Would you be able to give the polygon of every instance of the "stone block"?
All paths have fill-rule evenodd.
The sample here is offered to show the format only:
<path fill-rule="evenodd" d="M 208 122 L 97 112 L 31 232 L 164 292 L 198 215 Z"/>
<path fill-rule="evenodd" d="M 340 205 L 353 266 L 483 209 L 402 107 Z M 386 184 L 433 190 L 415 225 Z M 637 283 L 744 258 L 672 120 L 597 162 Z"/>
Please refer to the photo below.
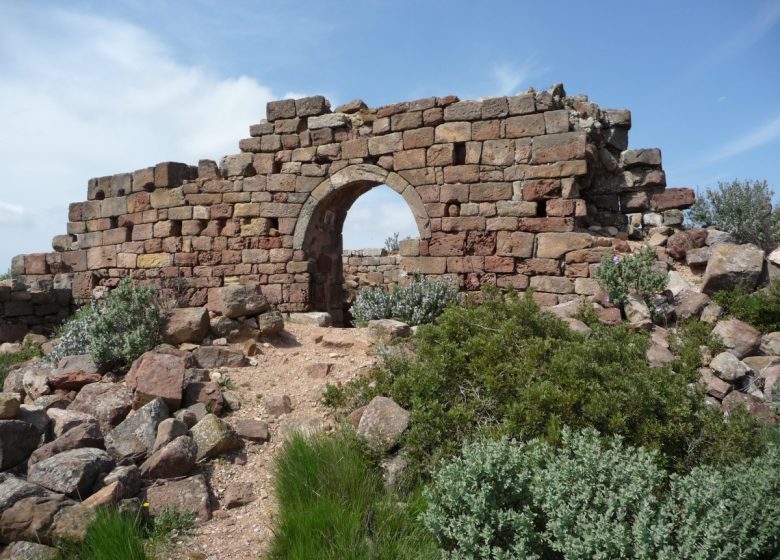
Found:
<path fill-rule="evenodd" d="M 259 123 L 250 125 L 249 132 L 250 130 L 250 136 L 255 137 L 259 137 L 265 134 L 270 134 L 274 132 L 274 124 L 270 122 L 266 119 L 264 119 Z"/>
<path fill-rule="evenodd" d="M 348 115 L 341 113 L 328 113 L 317 116 L 312 116 L 308 118 L 308 128 L 311 130 L 326 128 L 337 128 L 349 126 L 351 122 Z"/>
<path fill-rule="evenodd" d="M 444 274 L 446 271 L 446 265 L 447 259 L 444 257 L 401 257 L 400 267 L 402 271 L 409 274 L 419 273 L 426 274 Z"/>
<path fill-rule="evenodd" d="M 508 111 L 508 115 L 523 115 L 536 112 L 536 110 L 534 94 L 530 93 L 525 93 L 513 96 L 507 97 Z"/>
<path fill-rule="evenodd" d="M 574 228 L 574 221 L 572 218 L 552 217 L 528 217 L 526 218 L 518 218 L 518 223 L 517 228 L 521 231 L 525 231 L 537 233 L 548 232 L 571 232 Z"/>
<path fill-rule="evenodd" d="M 531 163 L 536 164 L 549 163 L 568 160 L 581 159 L 585 157 L 585 150 L 587 142 L 585 131 L 577 131 L 558 134 L 548 134 L 534 139 L 532 151 Z"/>
<path fill-rule="evenodd" d="M 405 150 L 394 153 L 394 170 L 401 170 L 419 168 L 425 167 L 426 157 L 426 150 L 423 148 L 416 148 L 418 149 Z"/>
<path fill-rule="evenodd" d="M 657 148 L 653 148 L 651 149 L 643 149 L 627 150 L 621 153 L 620 159 L 622 167 L 629 168 L 639 166 L 661 166 L 661 151 Z"/>
<path fill-rule="evenodd" d="M 288 119 L 296 117 L 296 101 L 292 99 L 286 99 L 284 100 L 272 101 L 267 103 L 266 108 L 266 117 L 268 121 L 273 122 L 279 119 Z"/>
<path fill-rule="evenodd" d="M 525 232 L 505 231 L 498 231 L 497 240 L 496 254 L 500 256 L 509 256 L 527 258 L 532 256 L 534 241 L 534 234 Z"/>
<path fill-rule="evenodd" d="M 358 138 L 360 139 L 349 140 L 342 142 L 341 147 L 342 159 L 348 159 L 363 158 L 368 156 L 368 141 L 364 138 Z"/>
<path fill-rule="evenodd" d="M 543 114 L 532 114 L 528 115 L 510 117 L 506 119 L 506 138 L 518 138 L 543 135 L 545 134 L 545 122 Z"/>
<path fill-rule="evenodd" d="M 537 235 L 537 247 L 536 256 L 539 258 L 560 258 L 569 251 L 590 248 L 593 243 L 593 238 L 590 234 L 584 233 L 541 233 Z"/>
<path fill-rule="evenodd" d="M 422 111 L 415 111 L 413 112 L 408 112 L 396 114 L 391 116 L 391 131 L 402 131 L 419 128 L 423 125 Z"/>
<path fill-rule="evenodd" d="M 469 199 L 472 202 L 500 201 L 502 200 L 509 201 L 512 197 L 512 184 L 507 182 L 486 182 L 484 183 L 478 183 L 471 185 Z"/>
<path fill-rule="evenodd" d="M 537 202 L 528 201 L 500 200 L 496 202 L 497 214 L 500 216 L 533 217 L 537 216 Z"/>
<path fill-rule="evenodd" d="M 535 179 L 523 181 L 521 189 L 523 201 L 541 201 L 561 196 L 561 181 L 557 179 Z"/>
<path fill-rule="evenodd" d="M 447 122 L 437 126 L 435 130 L 435 143 L 461 142 L 466 142 L 472 139 L 471 134 L 472 128 L 470 122 Z"/>
<path fill-rule="evenodd" d="M 163 162 L 157 164 L 154 169 L 154 186 L 158 188 L 177 187 L 181 185 L 184 180 L 192 178 L 197 172 L 193 173 L 187 164 L 175 162 Z"/>
<path fill-rule="evenodd" d="M 401 132 L 397 132 L 382 136 L 369 138 L 368 143 L 368 147 L 370 155 L 381 155 L 403 150 L 403 141 Z"/>
<path fill-rule="evenodd" d="M 552 276 L 533 276 L 530 280 L 530 287 L 541 292 L 546 292 L 560 294 L 567 294 L 574 293 L 574 283 L 569 278 Z"/>
<path fill-rule="evenodd" d="M 323 96 L 318 95 L 297 99 L 295 101 L 295 106 L 298 117 L 302 117 L 315 116 L 330 112 L 330 102 Z"/>
<path fill-rule="evenodd" d="M 514 142 L 511 140 L 487 140 L 483 143 L 481 155 L 481 163 L 485 165 L 493 165 L 504 166 L 513 165 L 515 156 L 514 149 Z"/>
<path fill-rule="evenodd" d="M 254 175 L 255 171 L 252 165 L 253 161 L 253 154 L 249 153 L 242 153 L 240 154 L 226 156 L 223 158 L 221 163 L 222 173 L 225 177 L 248 176 Z"/>
<path fill-rule="evenodd" d="M 694 204 L 695 200 L 695 194 L 692 188 L 669 188 L 662 191 L 651 194 L 650 199 L 650 208 L 654 211 L 660 211 L 670 209 L 681 209 L 688 208 Z"/>
<path fill-rule="evenodd" d="M 569 112 L 566 108 L 561 110 L 547 111 L 543 113 L 545 121 L 546 131 L 547 134 L 553 134 L 567 132 L 569 131 L 570 124 L 569 119 Z"/>
<path fill-rule="evenodd" d="M 427 149 L 427 159 L 428 165 L 433 167 L 454 165 L 454 144 L 450 143 L 444 143 L 442 144 L 436 144 Z"/>
<path fill-rule="evenodd" d="M 454 165 L 443 168 L 443 178 L 445 183 L 474 183 L 479 181 L 479 167 L 476 165 Z"/>
<path fill-rule="evenodd" d="M 408 130 L 403 133 L 403 141 L 404 149 L 411 149 L 431 146 L 434 142 L 434 128 L 430 127 L 423 128 L 419 128 L 412 130 Z"/>
<path fill-rule="evenodd" d="M 507 99 L 506 97 L 498 97 L 494 98 L 489 98 L 482 101 L 481 119 L 493 119 L 506 117 L 509 113 L 509 109 Z"/>
<path fill-rule="evenodd" d="M 100 217 L 103 218 L 116 217 L 128 213 L 127 198 L 123 196 L 119 197 L 107 198 L 100 202 Z"/>
<path fill-rule="evenodd" d="M 186 203 L 184 194 L 181 188 L 171 188 L 169 189 L 157 189 L 151 193 L 150 199 L 150 203 L 153 209 L 168 208 L 179 206 L 184 206 Z"/>
<path fill-rule="evenodd" d="M 515 261 L 513 257 L 507 256 L 486 256 L 484 266 L 486 272 L 500 272 L 509 273 L 514 272 L 515 266 Z"/>
<path fill-rule="evenodd" d="M 467 121 L 482 119 L 482 103 L 479 101 L 461 101 L 452 104 L 445 107 L 443 115 L 445 121 Z"/>

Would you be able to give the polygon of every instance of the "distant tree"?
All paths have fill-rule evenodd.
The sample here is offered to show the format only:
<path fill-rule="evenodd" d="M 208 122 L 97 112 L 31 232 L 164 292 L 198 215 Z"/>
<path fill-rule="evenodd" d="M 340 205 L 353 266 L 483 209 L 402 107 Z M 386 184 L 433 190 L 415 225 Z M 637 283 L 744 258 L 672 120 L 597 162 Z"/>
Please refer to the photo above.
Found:
<path fill-rule="evenodd" d="M 399 236 L 400 236 L 399 232 L 394 232 L 393 234 L 385 239 L 384 245 L 386 250 L 391 253 L 399 252 Z"/>
<path fill-rule="evenodd" d="M 689 216 L 694 225 L 705 226 L 714 226 L 731 234 L 737 243 L 753 243 L 766 250 L 771 250 L 776 247 L 780 238 L 780 209 L 773 210 L 771 201 L 774 194 L 765 181 L 734 180 L 730 183 L 719 182 L 716 190 L 708 188 L 703 195 L 699 195 L 696 202 L 689 212 Z"/>

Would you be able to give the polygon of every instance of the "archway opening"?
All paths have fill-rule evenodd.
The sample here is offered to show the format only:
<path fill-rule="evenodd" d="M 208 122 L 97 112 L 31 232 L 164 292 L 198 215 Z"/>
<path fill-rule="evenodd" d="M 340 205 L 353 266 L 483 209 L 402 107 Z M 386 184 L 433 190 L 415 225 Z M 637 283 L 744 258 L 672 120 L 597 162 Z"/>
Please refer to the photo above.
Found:
<path fill-rule="evenodd" d="M 366 180 L 353 182 L 333 190 L 318 202 L 311 216 L 302 247 L 310 263 L 311 280 L 309 297 L 311 309 L 329 312 L 337 326 L 349 326 L 352 319 L 348 311 L 357 292 L 367 286 L 388 285 L 398 281 L 400 258 L 397 248 L 385 247 L 385 241 L 398 235 L 399 239 L 419 237 L 421 233 L 414 214 L 407 201 L 395 190 L 377 181 Z"/>

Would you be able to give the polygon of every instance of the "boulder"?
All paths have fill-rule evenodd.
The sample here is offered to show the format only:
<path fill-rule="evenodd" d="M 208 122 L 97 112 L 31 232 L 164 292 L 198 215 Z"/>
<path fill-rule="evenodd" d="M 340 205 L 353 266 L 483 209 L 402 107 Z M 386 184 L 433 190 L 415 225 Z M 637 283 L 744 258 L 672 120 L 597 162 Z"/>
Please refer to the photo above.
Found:
<path fill-rule="evenodd" d="M 739 245 L 726 243 L 713 246 L 711 255 L 705 270 L 702 286 L 702 291 L 710 295 L 719 290 L 728 290 L 740 286 L 752 292 L 757 286 L 762 274 L 764 263 L 764 252 L 756 246 L 751 244 Z"/>
<path fill-rule="evenodd" d="M 105 438 L 106 449 L 115 459 L 125 461 L 141 462 L 153 449 L 156 437 L 157 427 L 161 421 L 169 417 L 169 410 L 162 399 L 156 398 L 137 410 L 112 430 Z"/>
<path fill-rule="evenodd" d="M 104 446 L 104 440 L 101 432 L 96 423 L 84 423 L 71 428 L 59 437 L 52 441 L 43 445 L 35 450 L 31 455 L 28 461 L 29 466 L 63 452 L 75 449 L 84 448 L 98 448 L 102 449 Z"/>
<path fill-rule="evenodd" d="M 671 352 L 668 347 L 653 340 L 649 345 L 646 351 L 646 357 L 651 367 L 655 368 L 659 368 L 674 361 L 675 357 Z"/>
<path fill-rule="evenodd" d="M 23 377 L 25 369 L 24 365 L 10 369 L 6 375 L 2 389 L 3 392 L 19 394 L 22 399 L 24 397 L 25 393 L 23 382 Z"/>
<path fill-rule="evenodd" d="M 718 321 L 712 332 L 712 335 L 718 337 L 723 343 L 736 357 L 741 359 L 754 353 L 759 348 L 761 340 L 761 333 L 751 326 L 744 322 L 736 319 Z"/>
<path fill-rule="evenodd" d="M 240 396 L 238 392 L 229 390 L 221 391 L 221 392 L 224 403 L 224 407 L 231 411 L 236 411 L 240 410 L 241 406 L 241 400 Z"/>
<path fill-rule="evenodd" d="M 396 339 L 409 337 L 412 333 L 409 325 L 403 322 L 392 319 L 379 319 L 377 320 L 372 320 L 368 322 L 368 333 L 371 339 L 375 341 L 384 341 L 388 342 Z"/>
<path fill-rule="evenodd" d="M 764 355 L 780 356 L 780 332 L 772 332 L 762 336 L 759 349 Z"/>
<path fill-rule="evenodd" d="M 45 409 L 33 404 L 24 404 L 21 405 L 16 419 L 23 421 L 32 425 L 42 434 L 49 434 L 49 428 L 51 421 L 47 414 Z"/>
<path fill-rule="evenodd" d="M 14 392 L 0 392 L 0 420 L 11 419 L 18 415 L 21 403 L 19 394 Z"/>
<path fill-rule="evenodd" d="M 0 470 L 5 470 L 13 467 L 27 460 L 30 455 L 39 445 L 41 438 L 41 433 L 32 424 L 16 419 L 11 419 L 7 420 L 0 420 Z"/>
<path fill-rule="evenodd" d="M 133 363 L 126 377 L 127 386 L 135 392 L 132 405 L 135 410 L 158 397 L 163 399 L 169 411 L 176 411 L 181 405 L 185 371 L 187 367 L 187 360 L 182 356 L 152 351 L 144 354 Z"/>
<path fill-rule="evenodd" d="M 74 498 L 83 499 L 89 496 L 98 477 L 102 474 L 110 472 L 114 465 L 114 461 L 103 449 L 89 448 L 81 448 L 68 450 L 34 464 L 28 469 L 28 481 L 39 485 L 51 490 Z"/>
<path fill-rule="evenodd" d="M 92 416 L 88 414 L 66 409 L 51 408 L 46 411 L 51 421 L 53 438 L 58 438 L 71 429 L 83 425 L 92 426 L 99 430 L 99 425 L 96 419 Z"/>
<path fill-rule="evenodd" d="M 387 450 L 392 449 L 398 442 L 403 432 L 408 428 L 410 414 L 391 399 L 386 397 L 377 396 L 367 405 L 361 417 L 357 432 L 361 436 L 365 438 L 375 447 Z"/>
<path fill-rule="evenodd" d="M 209 328 L 209 315 L 207 309 L 203 308 L 177 308 L 169 311 L 166 315 L 163 330 L 163 339 L 166 343 L 177 345 L 184 343 L 199 343 L 207 336 Z"/>
<path fill-rule="evenodd" d="M 705 267 L 711 256 L 712 252 L 711 248 L 707 247 L 700 248 L 687 250 L 685 261 L 688 266 L 695 269 L 699 269 Z"/>
<path fill-rule="evenodd" d="M 668 255 L 677 260 L 684 260 L 688 251 L 694 249 L 700 248 L 705 245 L 707 237 L 707 230 L 696 228 L 694 229 L 677 231 L 668 238 L 666 246 Z"/>
<path fill-rule="evenodd" d="M 123 491 L 122 499 L 127 499 L 135 496 L 140 492 L 141 481 L 140 470 L 135 464 L 125 465 L 117 466 L 95 485 L 95 490 L 100 490 L 117 482 L 121 483 Z"/>
<path fill-rule="evenodd" d="M 699 317 L 704 309 L 710 302 L 710 298 L 705 294 L 692 290 L 683 290 L 674 298 L 674 308 L 675 314 L 678 319 L 686 320 L 695 317 Z"/>
<path fill-rule="evenodd" d="M 199 419 L 195 413 L 195 412 L 188 408 L 176 411 L 174 415 L 176 419 L 184 423 L 188 428 L 188 429 L 195 425 Z M 204 417 L 207 412 L 204 411 Z"/>
<path fill-rule="evenodd" d="M 710 368 L 700 368 L 699 372 L 701 376 L 699 382 L 704 387 L 707 394 L 721 401 L 733 388 L 731 384 L 715 376 Z"/>
<path fill-rule="evenodd" d="M 725 381 L 732 382 L 739 381 L 753 370 L 742 362 L 731 352 L 722 352 L 713 358 L 709 365 L 710 369 L 714 372 L 717 377 Z"/>
<path fill-rule="evenodd" d="M 167 418 L 158 425 L 153 452 L 157 451 L 175 439 L 181 436 L 186 435 L 190 428 L 183 422 L 175 418 Z"/>
<path fill-rule="evenodd" d="M 166 507 L 185 513 L 193 513 L 202 521 L 207 521 L 211 518 L 209 490 L 205 477 L 201 475 L 197 475 L 181 480 L 167 480 L 149 487 L 144 491 L 143 500 L 149 504 L 149 514 L 158 516 Z"/>
<path fill-rule="evenodd" d="M 217 415 L 222 413 L 224 405 L 224 400 L 220 386 L 214 382 L 198 382 L 196 383 L 190 383 L 186 388 L 184 394 L 184 405 L 189 406 L 196 403 L 203 403 L 209 411 Z"/>
<path fill-rule="evenodd" d="M 675 271 L 669 271 L 667 277 L 668 277 L 667 286 L 667 290 L 671 292 L 672 296 L 676 296 L 683 291 L 692 289 L 691 285 L 681 276 L 679 272 Z"/>
<path fill-rule="evenodd" d="M 53 389 L 58 390 L 70 391 L 73 390 L 77 391 L 86 385 L 99 382 L 102 377 L 98 367 L 93 361 L 89 355 L 78 355 L 74 356 L 66 356 L 59 361 L 57 368 L 52 371 L 48 378 L 48 383 Z"/>
<path fill-rule="evenodd" d="M 41 396 L 34 400 L 31 404 L 44 410 L 48 410 L 53 408 L 66 409 L 71 403 L 71 399 L 69 399 L 67 395 L 60 393 L 59 394 L 47 395 Z"/>
<path fill-rule="evenodd" d="M 701 321 L 710 324 L 714 324 L 723 314 L 723 308 L 716 303 L 711 302 L 705 306 L 705 307 L 702 311 L 700 318 Z"/>
<path fill-rule="evenodd" d="M 265 422 L 260 420 L 245 418 L 240 418 L 235 420 L 232 425 L 235 432 L 241 438 L 256 442 L 266 442 L 269 438 L 269 433 L 268 424 Z"/>
<path fill-rule="evenodd" d="M 110 506 L 122 500 L 125 494 L 125 490 L 121 482 L 116 480 L 108 484 L 103 486 L 86 499 L 82 501 L 82 504 L 91 508 Z"/>
<path fill-rule="evenodd" d="M 51 388 L 48 383 L 48 379 L 52 371 L 52 366 L 38 362 L 25 367 L 22 373 L 22 381 L 24 393 L 34 400 L 43 395 L 51 394 Z"/>
<path fill-rule="evenodd" d="M 236 450 L 241 448 L 242 444 L 240 439 L 230 426 L 213 414 L 207 414 L 204 418 L 195 425 L 191 430 L 192 436 L 197 446 L 197 461 L 207 458 L 215 457 L 227 452 Z"/>
<path fill-rule="evenodd" d="M 257 326 L 259 335 L 266 336 L 272 336 L 277 335 L 284 330 L 284 320 L 282 314 L 279 312 L 274 310 L 262 314 L 257 317 Z"/>
<path fill-rule="evenodd" d="M 17 541 L 10 544 L 0 555 L 0 560 L 54 560 L 59 557 L 59 553 L 58 549 L 38 543 L 25 541 Z"/>
<path fill-rule="evenodd" d="M 255 330 L 248 325 L 240 321 L 219 315 L 213 317 L 210 322 L 210 332 L 213 339 L 224 339 L 230 342 L 239 342 L 254 339 L 256 335 Z"/>
<path fill-rule="evenodd" d="M 51 494 L 48 490 L 40 486 L 36 485 L 16 476 L 6 473 L 0 473 L 0 515 L 13 505 L 15 502 L 28 497 L 38 497 Z"/>
<path fill-rule="evenodd" d="M 277 395 L 267 395 L 264 401 L 265 411 L 271 416 L 276 417 L 292 412 L 291 400 L 289 396 L 276 394 Z"/>
<path fill-rule="evenodd" d="M 729 233 L 712 228 L 707 228 L 707 234 L 706 245 L 710 246 L 722 244 L 730 244 L 734 243 L 733 236 Z"/>
<path fill-rule="evenodd" d="M 140 473 L 143 478 L 152 479 L 176 478 L 188 475 L 195 465 L 198 447 L 190 435 L 181 435 L 154 452 L 140 467 Z"/>
<path fill-rule="evenodd" d="M 776 365 L 780 365 L 780 356 L 765 355 L 763 356 L 751 356 L 743 358 L 742 361 L 756 373 L 761 374 L 766 369 Z"/>
<path fill-rule="evenodd" d="M 86 386 L 79 392 L 67 409 L 88 414 L 96 418 L 103 434 L 107 434 L 126 418 L 131 409 L 132 401 L 132 392 L 126 386 L 115 383 L 95 383 Z"/>
<path fill-rule="evenodd" d="M 760 377 L 763 383 L 763 396 L 766 401 L 774 403 L 780 403 L 780 366 L 772 366 L 765 369 L 761 372 Z"/>
<path fill-rule="evenodd" d="M 194 358 L 200 368 L 211 369 L 222 367 L 243 367 L 248 363 L 245 355 L 239 351 L 234 351 L 226 348 L 213 346 L 201 346 L 193 352 Z"/>
<path fill-rule="evenodd" d="M 235 284 L 217 288 L 209 288 L 207 308 L 216 313 L 231 318 L 247 316 L 254 316 L 269 310 L 270 307 L 266 299 L 262 294 L 259 284 Z"/>
<path fill-rule="evenodd" d="M 92 519 L 93 511 L 89 508 L 58 494 L 48 493 L 44 496 L 26 497 L 16 502 L 0 516 L 0 542 L 10 542 L 22 540 L 34 541 L 54 545 L 63 540 L 80 541 L 85 538 L 87 529 Z"/>
<path fill-rule="evenodd" d="M 776 423 L 776 421 L 772 403 L 766 402 L 761 398 L 738 391 L 732 391 L 723 399 L 722 406 L 723 410 L 728 413 L 739 407 L 743 407 L 753 416 L 761 418 L 766 421 Z"/>
<path fill-rule="evenodd" d="M 649 328 L 652 324 L 650 312 L 646 304 L 641 298 L 634 296 L 629 296 L 627 301 L 624 305 L 624 310 L 627 320 L 633 328 Z"/>

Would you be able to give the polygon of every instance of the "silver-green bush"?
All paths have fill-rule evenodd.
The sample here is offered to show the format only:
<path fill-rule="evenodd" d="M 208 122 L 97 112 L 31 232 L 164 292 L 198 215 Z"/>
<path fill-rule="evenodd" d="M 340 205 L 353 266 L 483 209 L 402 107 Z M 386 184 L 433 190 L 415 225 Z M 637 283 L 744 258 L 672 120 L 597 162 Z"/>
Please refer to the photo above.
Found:
<path fill-rule="evenodd" d="M 753 243 L 767 250 L 774 249 L 780 237 L 780 218 L 777 211 L 772 211 L 772 202 L 773 193 L 766 181 L 745 181 L 735 180 L 730 183 L 719 182 L 717 190 L 707 189 L 703 195 L 698 196 L 696 202 L 689 212 L 690 219 L 696 225 L 707 226 L 711 225 L 732 234 L 737 243 Z"/>
<path fill-rule="evenodd" d="M 687 475 L 666 475 L 654 453 L 624 445 L 619 437 L 606 439 L 591 429 L 576 433 L 565 429 L 560 449 L 541 442 L 481 441 L 467 446 L 459 457 L 439 470 L 426 494 L 428 509 L 421 518 L 443 548 L 443 558 L 514 560 L 530 558 L 596 559 L 751 559 L 776 558 L 780 550 L 780 451 L 774 446 L 765 454 L 721 470 L 710 467 L 697 468 Z"/>
<path fill-rule="evenodd" d="M 378 319 L 394 318 L 412 325 L 417 325 L 431 322 L 442 313 L 447 306 L 458 301 L 458 291 L 450 282 L 437 280 L 430 280 L 420 275 L 415 277 L 409 285 L 405 286 L 395 285 L 392 290 L 388 292 L 382 287 L 365 288 L 359 293 L 350 309 L 351 313 L 357 325 L 365 325 L 368 321 Z"/>
<path fill-rule="evenodd" d="M 48 356 L 48 360 L 56 364 L 64 357 L 74 355 L 89 354 L 91 350 L 91 335 L 93 325 L 97 316 L 97 307 L 92 303 L 81 308 L 71 317 L 65 322 L 59 330 L 59 337 L 53 345 L 51 354 Z"/>
<path fill-rule="evenodd" d="M 629 295 L 634 294 L 640 296 L 650 307 L 654 296 L 660 293 L 666 288 L 668 281 L 667 273 L 658 268 L 656 253 L 651 247 L 646 246 L 639 252 L 623 256 L 617 255 L 602 260 L 597 272 L 597 282 L 609 295 L 611 301 L 616 305 L 624 305 L 628 300 Z"/>

